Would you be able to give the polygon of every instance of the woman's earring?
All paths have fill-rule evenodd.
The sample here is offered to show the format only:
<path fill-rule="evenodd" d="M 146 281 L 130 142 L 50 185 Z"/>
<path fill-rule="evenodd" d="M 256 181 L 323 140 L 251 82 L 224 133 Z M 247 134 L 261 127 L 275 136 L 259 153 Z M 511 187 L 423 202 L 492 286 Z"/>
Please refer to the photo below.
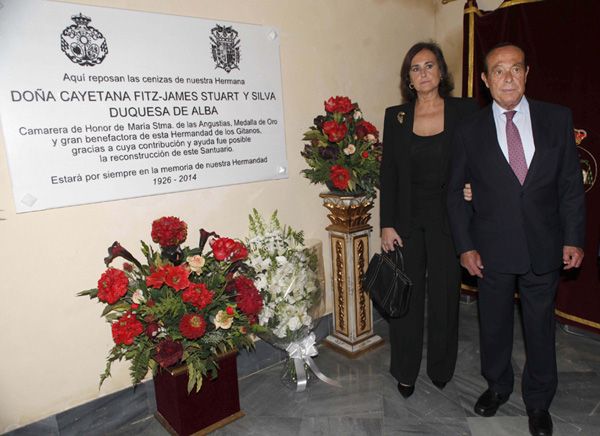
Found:
<path fill-rule="evenodd" d="M 414 85 L 411 83 L 409 83 L 408 86 L 411 90 L 414 90 Z"/>

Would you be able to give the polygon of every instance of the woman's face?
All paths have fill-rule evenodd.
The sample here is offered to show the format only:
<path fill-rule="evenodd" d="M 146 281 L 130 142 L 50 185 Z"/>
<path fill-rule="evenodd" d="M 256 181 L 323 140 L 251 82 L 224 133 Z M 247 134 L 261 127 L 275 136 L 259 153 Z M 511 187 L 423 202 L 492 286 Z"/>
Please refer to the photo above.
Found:
<path fill-rule="evenodd" d="M 409 71 L 410 82 L 414 87 L 417 94 L 430 92 L 438 89 L 441 79 L 441 72 L 435 54 L 431 51 L 427 49 L 423 49 L 413 57 Z"/>

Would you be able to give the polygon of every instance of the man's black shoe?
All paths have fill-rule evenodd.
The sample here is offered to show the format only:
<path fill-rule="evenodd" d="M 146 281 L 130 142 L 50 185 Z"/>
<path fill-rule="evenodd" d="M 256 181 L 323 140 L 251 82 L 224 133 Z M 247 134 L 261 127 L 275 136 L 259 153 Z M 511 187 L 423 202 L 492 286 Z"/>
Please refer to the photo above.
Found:
<path fill-rule="evenodd" d="M 532 410 L 528 410 L 529 422 L 529 430 L 532 436 L 548 436 L 552 435 L 553 430 L 553 426 L 551 416 L 547 410 L 534 409 Z"/>
<path fill-rule="evenodd" d="M 474 407 L 474 411 L 479 415 L 486 417 L 494 416 L 500 405 L 504 404 L 509 398 L 510 394 L 499 394 L 488 389 L 480 396 Z"/>

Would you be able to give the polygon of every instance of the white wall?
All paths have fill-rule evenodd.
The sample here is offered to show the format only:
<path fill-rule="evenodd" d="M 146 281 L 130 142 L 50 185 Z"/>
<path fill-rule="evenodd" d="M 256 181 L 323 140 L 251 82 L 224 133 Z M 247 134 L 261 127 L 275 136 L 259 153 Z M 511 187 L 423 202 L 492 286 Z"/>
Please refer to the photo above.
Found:
<path fill-rule="evenodd" d="M 104 269 L 103 260 L 108 246 L 116 239 L 139 256 L 139 239 L 150 240 L 150 224 L 153 219 L 165 215 L 175 215 L 187 221 L 194 241 L 194 229 L 205 227 L 226 235 L 243 238 L 247 232 L 247 215 L 253 206 L 267 214 L 277 208 L 283 222 L 305 230 L 306 237 L 323 240 L 327 276 L 330 281 L 325 211 L 318 196 L 321 188 L 310 184 L 298 174 L 305 166 L 300 154 L 302 134 L 323 109 L 322 101 L 332 95 L 346 95 L 359 102 L 366 117 L 382 130 L 384 108 L 399 102 L 398 73 L 403 55 L 413 42 L 434 36 L 435 0 L 315 0 L 293 1 L 269 0 L 78 0 L 84 4 L 270 25 L 278 27 L 281 35 L 281 58 L 286 138 L 290 178 L 285 180 L 248 184 L 65 208 L 17 215 L 14 208 L 3 140 L 0 139 L 0 198 L 0 256 L 0 296 L 0 432 L 7 431 L 129 386 L 127 365 L 114 365 L 113 377 L 98 391 L 98 376 L 104 369 L 106 355 L 112 344 L 109 326 L 100 318 L 101 306 L 75 295 L 78 291 L 94 287 Z M 371 224 L 377 229 L 379 224 L 377 204 Z M 374 248 L 380 245 L 376 231 L 372 240 Z"/>
<path fill-rule="evenodd" d="M 321 190 L 298 174 L 305 166 L 300 154 L 302 134 L 323 110 L 322 101 L 332 95 L 346 95 L 359 102 L 366 117 L 382 131 L 384 108 L 400 101 L 398 86 L 401 61 L 407 49 L 416 41 L 434 38 L 442 45 L 457 85 L 456 95 L 460 94 L 463 0 L 457 0 L 444 6 L 437 0 L 128 0 L 78 0 L 84 4 L 277 26 L 281 35 L 281 59 L 287 152 L 290 179 L 209 189 L 58 209 L 17 215 L 14 208 L 3 141 L 0 137 L 0 219 L 0 297 L 0 432 L 10 430 L 129 386 L 126 364 L 114 366 L 112 378 L 98 391 L 98 376 L 104 369 L 106 355 L 112 344 L 109 326 L 100 318 L 101 306 L 75 295 L 78 291 L 94 287 L 104 269 L 103 260 L 108 246 L 116 239 L 139 256 L 139 239 L 150 241 L 150 224 L 153 219 L 165 215 L 177 215 L 189 224 L 191 241 L 196 238 L 194 230 L 203 227 L 242 239 L 247 233 L 247 215 L 253 206 L 267 214 L 277 208 L 283 222 L 305 230 L 306 237 L 323 241 L 327 283 L 330 279 L 330 257 L 325 226 L 329 223 L 318 195 Z M 481 9 L 495 9 L 502 0 L 478 0 Z M 377 201 L 371 224 L 379 229 Z M 372 238 L 373 250 L 380 246 L 377 229 Z"/>

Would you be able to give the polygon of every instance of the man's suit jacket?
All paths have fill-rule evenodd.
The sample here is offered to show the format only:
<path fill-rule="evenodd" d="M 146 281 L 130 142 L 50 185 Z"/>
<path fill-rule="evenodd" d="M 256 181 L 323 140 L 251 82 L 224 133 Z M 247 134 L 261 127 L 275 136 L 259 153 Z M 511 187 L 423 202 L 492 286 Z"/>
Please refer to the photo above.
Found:
<path fill-rule="evenodd" d="M 560 268 L 562 264 L 562 247 L 566 245 L 584 247 L 585 211 L 583 181 L 574 135 L 571 112 L 568 108 L 528 99 L 530 110 L 535 152 L 522 187 L 499 147 L 491 104 L 470 117 L 457 128 L 453 143 L 453 151 L 448 190 L 448 209 L 451 229 L 458 254 L 475 249 L 481 256 L 484 267 L 500 272 L 521 274 L 531 269 L 538 275 Z M 470 205 L 463 201 L 463 184 L 468 181 L 472 184 L 473 201 Z"/>
<path fill-rule="evenodd" d="M 380 213 L 380 227 L 394 227 L 401 237 L 407 237 L 410 229 L 411 207 L 411 167 L 410 136 L 413 130 L 414 112 L 415 104 L 413 102 L 387 108 L 385 114 L 383 144 L 383 158 L 380 177 L 380 194 L 381 198 Z M 443 150 L 443 167 L 445 171 L 442 179 L 447 180 L 453 135 L 454 131 L 460 120 L 468 114 L 475 112 L 478 107 L 475 101 L 471 99 L 447 97 L 444 103 L 444 128 L 445 142 Z M 450 234 L 447 217 L 444 217 L 444 228 Z M 446 182 L 441 187 L 446 189 Z"/>

